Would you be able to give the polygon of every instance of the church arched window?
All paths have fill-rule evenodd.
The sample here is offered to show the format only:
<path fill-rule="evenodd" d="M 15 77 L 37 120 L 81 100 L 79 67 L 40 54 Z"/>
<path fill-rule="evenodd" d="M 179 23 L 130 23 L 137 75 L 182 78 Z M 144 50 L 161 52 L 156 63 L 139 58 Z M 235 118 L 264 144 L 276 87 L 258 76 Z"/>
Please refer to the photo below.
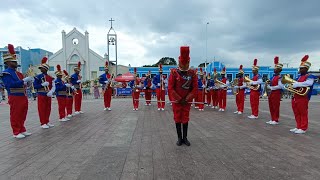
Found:
<path fill-rule="evenodd" d="M 80 57 L 76 54 L 73 54 L 71 57 L 70 61 L 72 62 L 76 62 L 80 61 Z"/>

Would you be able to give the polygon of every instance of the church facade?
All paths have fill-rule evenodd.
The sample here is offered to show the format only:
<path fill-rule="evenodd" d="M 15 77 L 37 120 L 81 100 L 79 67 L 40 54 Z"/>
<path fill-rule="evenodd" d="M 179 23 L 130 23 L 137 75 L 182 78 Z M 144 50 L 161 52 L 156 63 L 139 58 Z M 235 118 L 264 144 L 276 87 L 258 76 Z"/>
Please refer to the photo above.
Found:
<path fill-rule="evenodd" d="M 81 70 L 82 68 L 81 75 L 83 81 L 88 80 L 93 80 L 103 73 L 104 73 L 104 65 L 107 58 L 107 54 L 103 57 L 98 54 L 89 48 L 89 34 L 86 30 L 84 35 L 75 28 L 67 34 L 63 29 L 62 34 L 62 48 L 51 56 L 49 58 L 50 71 L 55 72 L 56 70 L 56 64 L 60 64 L 62 69 L 67 71 L 69 74 L 73 74 L 73 70 L 79 61 L 81 62 Z"/>

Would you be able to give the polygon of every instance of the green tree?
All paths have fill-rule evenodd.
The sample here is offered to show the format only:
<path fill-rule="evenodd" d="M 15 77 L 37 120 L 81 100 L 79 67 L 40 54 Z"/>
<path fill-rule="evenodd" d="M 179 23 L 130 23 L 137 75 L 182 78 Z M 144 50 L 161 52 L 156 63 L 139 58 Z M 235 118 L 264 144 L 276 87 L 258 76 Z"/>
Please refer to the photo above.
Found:
<path fill-rule="evenodd" d="M 177 65 L 177 63 L 175 59 L 170 57 L 164 57 L 160 59 L 156 64 L 150 65 L 143 65 L 143 67 L 158 67 L 159 64 L 166 65 Z"/>

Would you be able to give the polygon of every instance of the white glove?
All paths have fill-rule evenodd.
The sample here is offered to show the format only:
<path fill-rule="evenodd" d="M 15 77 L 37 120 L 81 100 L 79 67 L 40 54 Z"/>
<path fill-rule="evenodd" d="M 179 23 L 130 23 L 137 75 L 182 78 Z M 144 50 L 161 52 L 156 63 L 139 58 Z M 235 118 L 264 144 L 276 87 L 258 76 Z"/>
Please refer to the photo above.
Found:
<path fill-rule="evenodd" d="M 78 80 L 75 82 L 80 83 L 81 83 L 81 80 Z"/>
<path fill-rule="evenodd" d="M 108 82 L 109 81 L 105 81 L 103 82 L 107 84 Z"/>
<path fill-rule="evenodd" d="M 295 88 L 299 87 L 299 82 L 296 82 L 292 84 L 292 87 Z"/>
<path fill-rule="evenodd" d="M 240 87 L 238 86 L 234 86 L 235 89 L 238 89 Z"/>
<path fill-rule="evenodd" d="M 203 85 L 202 84 L 202 88 L 205 88 L 207 86 Z"/>
<path fill-rule="evenodd" d="M 52 91 L 49 91 L 47 94 L 48 97 L 52 97 L 53 93 Z"/>
<path fill-rule="evenodd" d="M 252 81 L 248 83 L 250 84 L 248 85 L 253 85 L 253 81 Z"/>
<path fill-rule="evenodd" d="M 50 85 L 49 84 L 49 82 L 46 81 L 41 84 L 43 87 Z"/>
<path fill-rule="evenodd" d="M 66 87 L 70 88 L 72 86 L 68 83 L 64 84 L 66 85 Z"/>
<path fill-rule="evenodd" d="M 160 86 L 160 83 L 158 83 L 157 86 Z"/>
<path fill-rule="evenodd" d="M 71 86 L 71 89 L 74 90 L 76 88 L 73 86 Z"/>
<path fill-rule="evenodd" d="M 27 77 L 22 80 L 25 82 L 35 81 L 34 80 L 34 78 L 30 76 Z"/>
<path fill-rule="evenodd" d="M 146 87 L 145 87 L 142 89 L 146 89 Z"/>

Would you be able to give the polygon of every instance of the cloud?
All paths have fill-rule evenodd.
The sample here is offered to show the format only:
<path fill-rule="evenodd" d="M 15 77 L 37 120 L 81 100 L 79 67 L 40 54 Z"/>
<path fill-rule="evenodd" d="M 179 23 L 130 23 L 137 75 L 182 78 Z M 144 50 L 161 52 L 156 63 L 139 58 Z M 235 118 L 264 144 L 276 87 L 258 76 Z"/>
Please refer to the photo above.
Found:
<path fill-rule="evenodd" d="M 75 27 L 82 32 L 88 30 L 90 39 L 90 48 L 102 55 L 107 51 L 106 42 L 107 31 L 110 26 L 108 21 L 111 17 L 115 19 L 114 27 L 118 35 L 118 56 L 119 64 L 137 66 L 156 63 L 162 57 L 167 56 L 177 58 L 179 54 L 179 45 L 191 45 L 191 65 L 196 66 L 206 60 L 206 41 L 207 43 L 207 61 L 220 60 L 228 65 L 238 67 L 240 63 L 246 66 L 251 66 L 254 58 L 258 58 L 260 65 L 272 65 L 274 56 L 279 56 L 281 61 L 289 63 L 289 66 L 298 66 L 301 58 L 308 53 L 314 69 L 320 66 L 316 58 L 320 55 L 320 40 L 316 37 L 320 29 L 320 16 L 318 9 L 320 2 L 313 0 L 307 2 L 286 0 L 278 1 L 274 0 L 266 1 L 245 0 L 241 1 L 198 0 L 186 1 L 179 0 L 173 1 L 169 0 L 155 1 L 142 0 L 134 1 L 101 0 L 91 1 L 60 0 L 50 1 L 31 0 L 27 1 L 15 0 L 4 0 L 0 9 L 0 21 L 7 28 L 1 28 L 0 32 L 3 36 L 0 46 L 5 46 L 8 42 L 25 47 L 39 47 L 54 52 L 61 48 L 61 30 L 70 31 Z"/>

